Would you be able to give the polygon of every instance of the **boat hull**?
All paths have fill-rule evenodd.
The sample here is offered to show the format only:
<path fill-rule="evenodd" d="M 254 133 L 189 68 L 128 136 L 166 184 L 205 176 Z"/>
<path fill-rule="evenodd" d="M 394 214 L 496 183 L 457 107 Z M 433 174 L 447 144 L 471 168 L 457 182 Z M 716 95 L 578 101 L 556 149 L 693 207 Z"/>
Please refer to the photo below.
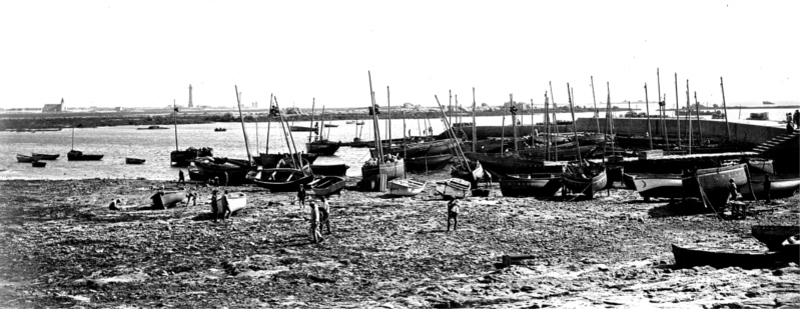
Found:
<path fill-rule="evenodd" d="M 781 260 L 781 254 L 774 252 L 768 252 L 748 250 L 737 250 L 725 248 L 696 246 L 692 245 L 680 246 L 672 244 L 672 250 L 678 267 L 710 266 L 718 268 L 731 267 L 739 267 L 747 269 L 764 268 L 772 266 L 777 262 Z"/>
<path fill-rule="evenodd" d="M 800 178 L 795 178 L 791 179 L 771 179 L 770 197 L 773 199 L 786 198 L 794 196 L 800 192 Z M 755 176 L 751 179 L 749 187 L 747 184 L 739 188 L 743 199 L 748 200 L 753 200 L 753 192 L 758 200 L 765 200 L 767 195 L 764 186 L 764 180 L 763 176 Z"/>
<path fill-rule="evenodd" d="M 681 176 L 672 174 L 664 175 L 645 175 L 639 174 L 633 181 L 636 189 L 640 196 L 646 199 L 653 198 L 681 198 L 683 195 L 683 186 Z"/>
<path fill-rule="evenodd" d="M 276 167 L 280 161 L 284 156 L 284 154 L 272 154 L 260 153 L 259 156 L 254 158 L 257 164 L 263 167 L 268 168 L 272 168 Z M 308 161 L 309 164 L 313 163 L 317 159 L 318 155 L 316 154 L 301 153 L 301 158 Z"/>
<path fill-rule="evenodd" d="M 307 152 L 325 156 L 331 156 L 335 154 L 341 146 L 341 142 L 332 142 L 324 141 L 322 142 L 315 142 L 307 143 L 306 146 Z"/>
<path fill-rule="evenodd" d="M 736 185 L 740 190 L 748 183 L 748 178 L 744 168 L 745 164 L 740 164 L 736 165 L 716 168 L 701 169 L 697 170 L 695 176 L 683 176 L 682 183 L 685 196 L 701 198 L 701 200 L 704 195 L 710 205 L 711 206 L 718 209 L 726 204 L 728 200 L 729 194 L 728 188 L 730 179 L 734 179 Z"/>
<path fill-rule="evenodd" d="M 33 161 L 32 163 L 32 167 L 44 167 L 46 166 L 46 162 L 38 161 Z"/>
<path fill-rule="evenodd" d="M 170 154 L 170 159 L 171 165 L 176 166 L 188 166 L 199 157 L 209 157 L 213 156 L 213 149 L 208 147 L 204 147 L 199 149 L 192 147 L 190 147 L 185 150 L 181 151 L 180 150 L 172 151 Z"/>
<path fill-rule="evenodd" d="M 194 164 L 197 168 L 198 173 L 207 179 L 213 179 L 217 176 L 220 180 L 222 185 L 224 185 L 224 180 L 227 176 L 228 185 L 245 183 L 247 174 L 256 168 L 254 166 L 250 166 L 248 160 L 222 158 L 216 157 L 203 157 L 195 160 Z"/>
<path fill-rule="evenodd" d="M 310 184 L 311 189 L 315 196 L 326 196 L 339 193 L 346 185 L 346 179 L 342 177 L 332 176 L 328 176 L 323 178 L 322 178 L 315 181 Z"/>
<path fill-rule="evenodd" d="M 606 188 L 608 180 L 605 167 L 600 167 L 595 176 L 588 178 L 581 177 L 573 173 L 567 168 L 562 175 L 562 181 L 564 186 L 571 191 L 575 193 L 583 194 L 589 198 L 593 198 L 594 194 Z"/>
<path fill-rule="evenodd" d="M 102 159 L 104 155 L 100 154 L 85 154 L 79 151 L 70 151 L 67 156 L 69 161 L 97 161 Z"/>
<path fill-rule="evenodd" d="M 346 176 L 346 173 L 349 168 L 349 166 L 343 163 L 342 164 L 328 165 L 311 165 L 311 169 L 315 175 L 332 176 Z"/>
<path fill-rule="evenodd" d="M 420 193 L 426 188 L 427 182 L 422 180 L 414 179 L 396 179 L 389 182 L 389 189 L 390 195 L 401 196 L 414 196 Z"/>
<path fill-rule="evenodd" d="M 469 182 L 465 180 L 457 178 L 452 178 L 450 179 L 436 182 L 436 193 L 441 195 L 445 198 L 465 198 L 469 194 L 471 186 Z"/>
<path fill-rule="evenodd" d="M 526 175 L 508 175 L 510 179 L 500 180 L 500 187 L 503 196 L 512 197 L 525 197 L 529 196 L 536 197 L 549 197 L 555 195 L 562 185 L 561 180 L 561 174 L 530 174 Z"/>
<path fill-rule="evenodd" d="M 32 153 L 32 157 L 37 160 L 55 160 L 61 155 L 59 154 L 46 154 Z"/>
<path fill-rule="evenodd" d="M 174 206 L 178 203 L 182 201 L 186 198 L 186 191 L 160 191 L 151 196 L 152 205 L 154 208 L 163 209 L 169 208 Z"/>
<path fill-rule="evenodd" d="M 442 155 L 427 156 L 408 158 L 405 159 L 406 169 L 408 171 L 417 172 L 422 171 L 424 172 L 438 170 L 445 168 L 451 161 L 454 155 L 450 154 L 440 154 Z"/>
<path fill-rule="evenodd" d="M 386 175 L 388 181 L 402 176 L 405 174 L 405 163 L 404 159 L 398 159 L 393 162 L 385 162 L 379 165 L 366 165 L 362 166 L 362 175 L 364 179 L 381 175 Z"/>
<path fill-rule="evenodd" d="M 126 164 L 144 164 L 146 160 L 145 159 L 131 158 L 126 158 L 125 160 Z"/>
<path fill-rule="evenodd" d="M 18 154 L 17 157 L 17 161 L 20 163 L 29 163 L 34 162 L 34 158 L 35 157 Z"/>
<path fill-rule="evenodd" d="M 271 192 L 291 192 L 298 191 L 300 185 L 305 185 L 311 183 L 313 180 L 313 175 L 306 175 L 300 169 L 280 168 L 274 168 L 272 169 L 254 170 L 247 175 L 247 179 L 259 186 L 267 189 Z"/>
<path fill-rule="evenodd" d="M 234 213 L 242 209 L 246 208 L 247 204 L 247 197 L 245 193 L 239 192 L 230 192 L 226 194 L 226 199 L 221 199 L 217 202 L 219 203 L 218 207 L 221 207 L 215 212 L 212 208 L 212 213 L 220 213 L 226 207 L 233 213 Z"/>
<path fill-rule="evenodd" d="M 764 225 L 756 225 L 751 227 L 751 235 L 758 240 L 766 245 L 772 251 L 777 251 L 783 248 L 783 242 L 790 237 L 795 235 L 800 234 L 800 226 L 786 226 Z"/>

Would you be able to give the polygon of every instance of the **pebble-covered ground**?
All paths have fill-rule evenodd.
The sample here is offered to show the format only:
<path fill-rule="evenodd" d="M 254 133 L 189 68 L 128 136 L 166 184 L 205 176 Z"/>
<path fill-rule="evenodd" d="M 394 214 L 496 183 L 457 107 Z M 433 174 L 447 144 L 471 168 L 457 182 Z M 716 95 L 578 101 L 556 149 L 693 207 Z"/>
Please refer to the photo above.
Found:
<path fill-rule="evenodd" d="M 229 191 L 242 191 L 248 195 L 248 207 L 223 223 L 210 221 L 209 188 L 196 188 L 201 196 L 197 205 L 160 210 L 146 209 L 154 187 L 176 184 L 145 180 L 92 180 L 58 181 L 0 181 L 2 233 L 0 237 L 0 307 L 15 308 L 149 308 L 153 307 L 238 308 L 310 307 L 315 308 L 448 308 L 471 307 L 500 308 L 773 308 L 800 305 L 800 270 L 796 263 L 780 264 L 768 269 L 744 270 L 736 267 L 717 269 L 708 266 L 676 269 L 670 245 L 696 243 L 742 248 L 767 249 L 749 234 L 752 224 L 798 224 L 798 195 L 775 206 L 753 201 L 749 219 L 724 221 L 690 203 L 644 202 L 635 192 L 616 188 L 589 201 L 559 196 L 548 200 L 502 197 L 496 186 L 489 198 L 468 198 L 462 206 L 458 231 L 446 233 L 446 204 L 434 194 L 432 181 L 426 192 L 412 198 L 390 198 L 379 192 L 344 191 L 331 199 L 333 232 L 321 244 L 310 244 L 307 234 L 307 210 L 293 204 L 294 193 L 270 194 L 254 186 L 228 187 Z M 528 255 L 532 258 L 508 267 L 500 267 L 502 255 Z M 118 197 L 127 210 L 109 211 L 108 203 Z"/>

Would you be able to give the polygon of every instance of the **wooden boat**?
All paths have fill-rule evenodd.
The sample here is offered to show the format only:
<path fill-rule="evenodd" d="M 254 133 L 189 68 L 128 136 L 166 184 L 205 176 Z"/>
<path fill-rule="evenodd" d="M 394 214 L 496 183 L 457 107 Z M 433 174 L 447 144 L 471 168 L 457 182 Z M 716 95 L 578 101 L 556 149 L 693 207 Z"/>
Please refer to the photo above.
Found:
<path fill-rule="evenodd" d="M 726 204 L 728 200 L 729 194 L 728 188 L 730 179 L 734 179 L 735 184 L 740 190 L 747 185 L 748 179 L 744 168 L 745 164 L 738 164 L 731 166 L 726 166 L 715 168 L 699 169 L 693 174 L 687 174 L 682 177 L 683 190 L 686 197 L 694 197 L 701 198 L 705 195 L 705 201 L 715 208 L 718 209 Z"/>
<path fill-rule="evenodd" d="M 457 178 L 449 178 L 451 179 L 436 182 L 436 193 L 441 195 L 445 198 L 465 198 L 470 191 L 471 186 L 469 182 L 465 180 Z"/>
<path fill-rule="evenodd" d="M 325 156 L 332 156 L 341 146 L 341 142 L 333 142 L 326 140 L 319 140 L 306 143 L 306 150 L 308 153 L 312 153 Z"/>
<path fill-rule="evenodd" d="M 162 127 L 157 125 L 153 125 L 145 128 L 137 128 L 137 130 L 157 130 L 170 129 L 166 127 Z"/>
<path fill-rule="evenodd" d="M 503 196 L 512 197 L 524 197 L 528 196 L 539 197 L 546 197 L 553 196 L 562 186 L 560 173 L 542 173 L 538 174 L 508 175 L 508 179 L 500 180 L 500 188 Z"/>
<path fill-rule="evenodd" d="M 353 124 L 356 122 L 354 121 L 346 121 L 346 124 Z"/>
<path fill-rule="evenodd" d="M 446 140 L 438 140 L 427 143 L 429 147 L 427 153 L 425 154 L 430 156 L 448 153 L 451 153 L 451 149 L 457 147 L 461 140 L 455 141 L 449 139 Z"/>
<path fill-rule="evenodd" d="M 227 205 L 228 209 L 233 213 L 234 213 L 246 207 L 247 205 L 247 195 L 242 192 L 228 192 L 225 199 L 220 198 L 218 202 L 219 203 L 220 211 Z"/>
<path fill-rule="evenodd" d="M 465 152 L 465 156 L 469 159 L 475 161 L 479 161 L 484 169 L 490 172 L 499 179 L 505 179 L 507 174 L 526 174 L 537 173 L 560 172 L 562 166 L 546 166 L 543 159 L 536 159 L 514 153 L 496 154 Z"/>
<path fill-rule="evenodd" d="M 46 166 L 46 162 L 38 161 L 33 161 L 32 163 L 32 167 L 44 167 Z"/>
<path fill-rule="evenodd" d="M 366 162 L 362 167 L 362 177 L 365 179 L 379 175 L 386 175 L 388 181 L 402 176 L 405 174 L 405 163 L 404 159 L 400 158 L 390 162 L 386 162 L 379 164 L 373 162 L 374 159 Z"/>
<path fill-rule="evenodd" d="M 612 187 L 614 182 L 619 181 L 623 181 L 624 167 L 624 165 L 622 165 L 610 163 L 606 164 L 606 171 L 608 179 L 608 187 Z"/>
<path fill-rule="evenodd" d="M 224 132 L 228 130 L 225 128 L 215 128 L 214 131 L 217 132 Z"/>
<path fill-rule="evenodd" d="M 211 179 L 218 177 L 222 183 L 227 175 L 229 185 L 245 183 L 247 174 L 251 171 L 256 169 L 255 165 L 246 160 L 240 159 L 233 159 L 222 157 L 202 157 L 195 160 L 194 164 L 197 168 L 199 173 L 203 175 L 204 178 Z"/>
<path fill-rule="evenodd" d="M 186 191 L 160 191 L 151 196 L 151 199 L 153 208 L 164 209 L 175 206 L 176 203 L 180 202 L 186 198 Z"/>
<path fill-rule="evenodd" d="M 610 136 L 603 133 L 586 133 L 586 134 L 578 136 L 578 140 L 581 145 L 599 145 L 604 143 L 610 139 Z"/>
<path fill-rule="evenodd" d="M 400 178 L 389 181 L 389 187 L 390 195 L 403 196 L 414 196 L 420 193 L 426 188 L 427 182 L 422 180 L 416 179 L 401 179 Z"/>
<path fill-rule="evenodd" d="M 766 225 L 756 225 L 751 227 L 751 235 L 758 240 L 766 245 L 772 251 L 780 251 L 783 247 L 783 242 L 792 236 L 800 234 L 800 226 L 788 226 Z"/>
<path fill-rule="evenodd" d="M 318 179 L 310 183 L 311 191 L 317 196 L 327 196 L 333 194 L 337 194 L 345 187 L 346 183 L 346 179 L 342 177 L 334 176 L 327 176 L 320 179 Z"/>
<path fill-rule="evenodd" d="M 19 163 L 29 163 L 34 162 L 34 157 L 20 154 L 17 154 L 17 159 Z"/>
<path fill-rule="evenodd" d="M 478 181 L 484 178 L 486 172 L 479 161 L 471 162 L 467 163 L 462 161 L 454 164 L 451 169 L 451 177 L 457 178 L 465 180 L 469 182 L 473 188 L 477 188 Z"/>
<path fill-rule="evenodd" d="M 544 160 L 547 154 L 546 147 L 541 147 L 523 149 L 519 151 L 519 154 L 530 158 Z M 559 160 L 577 160 L 577 154 L 575 150 L 574 146 L 570 148 L 566 147 L 560 147 L 557 153 Z M 586 158 L 590 157 L 596 150 L 598 146 L 591 145 L 587 146 L 580 146 L 581 157 Z M 551 158 L 556 158 L 556 151 L 552 147 L 549 153 Z"/>
<path fill-rule="evenodd" d="M 608 179 L 607 178 L 605 166 L 596 163 L 588 162 L 589 163 L 579 165 L 572 163 L 567 167 L 562 175 L 562 181 L 565 187 L 571 191 L 577 193 L 581 193 L 591 199 L 595 193 L 600 191 L 606 188 Z"/>
<path fill-rule="evenodd" d="M 188 166 L 188 169 L 189 179 L 193 181 L 205 181 L 208 179 L 205 175 L 201 174 L 199 170 L 194 164 Z"/>
<path fill-rule="evenodd" d="M 293 192 L 298 190 L 300 185 L 305 185 L 311 183 L 315 177 L 311 174 L 304 174 L 304 172 L 298 169 L 288 168 L 267 168 L 269 169 L 253 170 L 248 173 L 246 179 L 261 187 L 268 189 L 272 192 Z"/>
<path fill-rule="evenodd" d="M 213 157 L 213 149 L 209 147 L 205 147 L 198 149 L 194 147 L 190 147 L 185 150 L 181 150 L 171 151 L 170 155 L 170 159 L 171 165 L 176 166 L 189 166 L 193 162 L 199 157 Z"/>
<path fill-rule="evenodd" d="M 300 126 L 289 126 L 290 130 L 290 131 L 297 132 L 317 132 L 317 128 L 312 127 Z"/>
<path fill-rule="evenodd" d="M 562 144 L 569 143 L 570 139 L 566 137 L 561 135 L 551 134 L 550 137 L 550 143 L 556 145 Z M 535 136 L 531 137 L 532 144 L 546 144 L 548 139 L 546 135 L 547 134 L 540 134 L 539 136 Z"/>
<path fill-rule="evenodd" d="M 323 127 L 330 128 L 334 128 L 339 126 L 335 124 L 334 124 L 324 124 Z"/>
<path fill-rule="evenodd" d="M 32 155 L 30 156 L 34 157 L 35 160 L 55 160 L 61 155 L 59 154 L 46 154 L 32 153 Z"/>
<path fill-rule="evenodd" d="M 683 188 L 681 175 L 675 174 L 638 174 L 632 181 L 639 195 L 643 197 L 645 201 L 649 201 L 652 198 L 679 198 L 683 197 Z"/>
<path fill-rule="evenodd" d="M 346 171 L 351 167 L 343 163 L 339 164 L 325 165 L 311 165 L 311 169 L 315 175 L 334 176 L 346 176 Z"/>
<path fill-rule="evenodd" d="M 788 176 L 774 175 L 770 175 L 771 179 L 770 197 L 773 199 L 792 197 L 800 192 L 800 179 L 795 175 Z M 766 200 L 766 193 L 764 189 L 764 175 L 751 175 L 750 186 L 745 185 L 738 188 L 744 200 L 753 200 L 753 195 L 751 192 L 755 193 L 756 198 L 760 200 Z M 752 185 L 752 192 L 750 187 Z"/>
<path fill-rule="evenodd" d="M 754 158 L 745 160 L 748 165 L 748 168 L 751 174 L 751 175 L 758 174 L 775 174 L 773 160 L 771 159 L 766 159 Z"/>
<path fill-rule="evenodd" d="M 423 156 L 427 154 L 430 147 L 430 145 L 424 144 L 410 144 L 405 146 L 400 146 L 384 147 L 383 150 L 384 155 L 391 154 L 397 156 L 401 158 L 408 158 L 419 157 Z M 378 152 L 376 148 L 370 148 L 370 153 L 372 157 L 378 157 Z"/>
<path fill-rule="evenodd" d="M 366 123 L 363 121 L 358 121 L 354 123 L 357 125 L 363 125 Z"/>
<path fill-rule="evenodd" d="M 146 160 L 145 159 L 133 158 L 127 157 L 125 160 L 126 164 L 144 164 Z"/>
<path fill-rule="evenodd" d="M 102 159 L 104 155 L 102 154 L 84 154 L 83 152 L 75 150 L 70 150 L 67 155 L 68 160 L 71 161 L 95 161 L 100 160 Z"/>
<path fill-rule="evenodd" d="M 447 166 L 451 161 L 454 155 L 450 154 L 439 154 L 441 155 L 424 156 L 420 157 L 406 158 L 405 161 L 407 171 L 432 171 L 442 169 Z"/>
<path fill-rule="evenodd" d="M 277 166 L 281 159 L 285 158 L 285 154 L 272 154 L 260 153 L 259 156 L 254 158 L 257 164 L 265 168 L 273 168 Z M 313 164 L 319 155 L 311 153 L 301 153 L 301 158 L 309 164 Z"/>
<path fill-rule="evenodd" d="M 777 262 L 782 260 L 782 254 L 775 252 L 769 252 L 753 250 L 747 250 L 691 245 L 679 246 L 672 243 L 672 249 L 676 262 L 676 266 L 683 267 L 706 266 L 706 265 L 718 268 L 731 267 L 738 267 L 747 269 L 762 268 L 767 268 L 772 266 Z"/>

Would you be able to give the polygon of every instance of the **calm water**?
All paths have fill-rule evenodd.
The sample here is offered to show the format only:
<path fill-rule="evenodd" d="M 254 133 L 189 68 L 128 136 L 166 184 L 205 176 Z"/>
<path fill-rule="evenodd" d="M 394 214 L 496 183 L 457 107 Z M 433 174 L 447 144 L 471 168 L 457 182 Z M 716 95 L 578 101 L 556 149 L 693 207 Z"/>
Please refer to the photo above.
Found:
<path fill-rule="evenodd" d="M 81 128 L 74 130 L 74 148 L 85 153 L 99 153 L 105 155 L 101 161 L 68 161 L 65 154 L 71 149 L 72 130 L 67 129 L 55 132 L 20 133 L 14 132 L 0 132 L 0 170 L 0 179 L 54 179 L 116 178 L 127 179 L 142 177 L 157 180 L 177 179 L 178 169 L 170 167 L 169 153 L 175 149 L 175 131 L 173 126 L 166 130 L 137 130 L 138 126 L 121 126 L 117 127 Z M 246 158 L 246 152 L 241 123 L 178 125 L 178 138 L 179 148 L 212 146 L 215 155 L 236 158 Z M 341 147 L 334 157 L 320 157 L 315 164 L 344 162 L 349 165 L 348 176 L 360 176 L 360 167 L 369 155 L 367 148 Z M 251 153 L 255 155 L 266 150 L 267 122 L 246 124 Z M 33 168 L 30 163 L 17 163 L 16 154 L 29 155 L 33 152 L 62 155 L 57 161 L 47 161 L 46 168 Z M 330 129 L 330 141 L 351 141 L 356 135 L 357 126 L 340 121 L 333 121 L 338 127 Z M 269 153 L 287 152 L 286 140 L 278 123 L 272 123 L 270 130 Z M 751 109 L 742 111 L 742 119 L 748 118 L 749 113 L 769 112 L 772 120 L 781 120 L 788 110 L 776 109 Z M 406 119 L 406 131 L 411 130 L 411 134 L 418 135 L 425 126 L 424 120 Z M 499 125 L 504 122 L 502 116 L 478 117 L 477 125 Z M 302 151 L 308 138 L 308 132 L 292 132 L 297 148 Z M 373 141 L 372 123 L 367 120 L 360 138 Z M 392 133 L 395 138 L 402 137 L 403 120 L 393 120 Z M 126 156 L 147 159 L 144 165 L 125 165 Z M 429 119 L 436 135 L 442 132 L 444 127 L 439 119 Z M 734 121 L 738 118 L 738 110 L 729 111 L 729 120 Z M 560 113 L 557 117 L 561 120 L 571 120 L 570 113 Z M 386 137 L 386 120 L 381 120 L 381 134 Z M 591 117 L 593 113 L 576 113 L 577 118 Z M 530 124 L 530 115 L 524 115 L 522 124 Z M 534 122 L 543 122 L 543 115 L 534 115 Z M 216 127 L 228 128 L 226 132 L 213 132 Z M 309 126 L 308 122 L 299 122 L 294 125 Z M 465 117 L 462 121 L 471 122 L 471 117 Z M 625 111 L 614 112 L 617 117 Z M 505 123 L 510 124 L 510 116 Z"/>

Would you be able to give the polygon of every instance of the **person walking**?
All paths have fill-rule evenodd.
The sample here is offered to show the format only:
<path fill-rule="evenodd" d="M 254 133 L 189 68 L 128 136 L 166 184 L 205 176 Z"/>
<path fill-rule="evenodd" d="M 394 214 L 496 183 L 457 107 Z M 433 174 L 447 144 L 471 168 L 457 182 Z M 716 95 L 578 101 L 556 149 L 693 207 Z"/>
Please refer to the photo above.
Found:
<path fill-rule="evenodd" d="M 327 234 L 332 234 L 330 224 L 330 206 L 328 200 L 325 196 L 320 196 L 321 207 L 319 207 L 320 217 L 320 232 L 324 225 L 327 230 Z"/>
<path fill-rule="evenodd" d="M 318 243 L 324 240 L 324 239 L 320 233 L 319 227 L 320 219 L 320 214 L 317 205 L 314 201 L 309 202 L 310 212 L 310 218 L 309 235 L 312 243 Z"/>
<path fill-rule="evenodd" d="M 301 210 L 305 207 L 306 192 L 304 184 L 300 184 L 297 194 L 297 201 Z"/>
<path fill-rule="evenodd" d="M 221 212 L 220 212 L 223 222 L 224 222 L 226 218 L 229 218 L 232 212 L 229 210 L 228 195 L 227 197 L 228 191 L 226 190 L 222 192 L 224 193 L 220 199 L 219 203 L 221 207 Z"/>
<path fill-rule="evenodd" d="M 460 203 L 459 199 L 455 198 L 451 200 L 450 200 L 447 205 L 448 206 L 447 215 L 447 232 L 451 231 L 450 230 L 450 223 L 451 219 L 453 220 L 454 224 L 453 231 L 457 231 L 458 219 L 458 214 L 460 210 Z"/>
<path fill-rule="evenodd" d="M 795 110 L 793 117 L 793 121 L 794 123 L 795 129 L 800 129 L 800 110 Z"/>
<path fill-rule="evenodd" d="M 213 221 L 217 223 L 218 214 L 219 210 L 218 205 L 218 199 L 217 195 L 218 191 L 213 189 L 211 197 L 211 206 Z"/>
<path fill-rule="evenodd" d="M 764 191 L 766 199 L 766 203 L 768 204 L 772 203 L 771 196 L 771 182 L 770 175 L 766 174 L 764 179 L 763 186 Z"/>
<path fill-rule="evenodd" d="M 184 184 L 185 186 L 185 176 L 183 170 L 179 170 L 179 173 L 178 178 L 179 176 L 178 184 Z"/>

